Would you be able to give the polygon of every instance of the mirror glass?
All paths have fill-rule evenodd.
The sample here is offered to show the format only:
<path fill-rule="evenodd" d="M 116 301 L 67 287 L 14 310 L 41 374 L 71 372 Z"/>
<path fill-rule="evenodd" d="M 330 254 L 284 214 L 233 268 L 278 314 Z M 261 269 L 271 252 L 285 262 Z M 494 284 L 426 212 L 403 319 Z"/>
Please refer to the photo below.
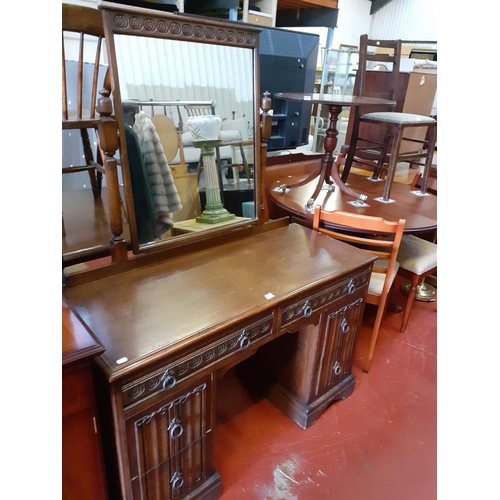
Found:
<path fill-rule="evenodd" d="M 113 84 L 113 103 L 120 134 L 120 158 L 130 231 L 134 250 L 140 251 L 186 240 L 195 240 L 226 231 L 235 225 L 245 225 L 256 221 L 256 199 L 255 167 L 258 155 L 255 146 L 256 96 L 257 88 L 255 67 L 258 30 L 251 36 L 239 37 L 232 23 L 184 17 L 139 9 L 117 12 L 104 10 L 108 39 L 111 31 L 112 39 L 108 45 Z M 149 32 L 133 27 L 133 19 L 138 19 L 136 26 L 147 26 L 146 21 L 158 29 Z"/>

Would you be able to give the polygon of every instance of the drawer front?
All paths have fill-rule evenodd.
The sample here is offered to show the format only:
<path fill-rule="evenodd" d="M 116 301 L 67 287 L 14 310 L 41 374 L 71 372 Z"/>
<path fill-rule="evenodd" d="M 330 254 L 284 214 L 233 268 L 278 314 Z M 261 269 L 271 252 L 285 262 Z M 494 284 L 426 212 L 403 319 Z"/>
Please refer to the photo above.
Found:
<path fill-rule="evenodd" d="M 365 290 L 368 285 L 371 272 L 371 267 L 342 280 L 318 292 L 312 294 L 288 305 L 284 306 L 281 310 L 281 319 L 280 330 L 287 328 L 312 316 L 319 310 L 329 305 L 342 298 L 351 296 Z"/>
<path fill-rule="evenodd" d="M 197 488 L 214 472 L 212 464 L 207 452 L 210 447 L 208 440 L 213 438 L 209 435 L 197 441 L 168 460 L 161 462 L 158 466 L 131 480 L 132 496 L 133 500 L 170 500 L 183 498 L 190 492 Z"/>
<path fill-rule="evenodd" d="M 270 312 L 264 317 L 240 328 L 219 340 L 209 344 L 189 355 L 164 366 L 144 377 L 122 386 L 123 403 L 124 407 L 134 404 L 162 391 L 171 391 L 180 381 L 184 380 L 209 366 L 214 365 L 238 351 L 247 349 L 251 345 L 263 338 L 270 336 L 272 332 L 274 313 Z"/>
<path fill-rule="evenodd" d="M 352 355 L 358 327 L 360 322 L 363 309 L 363 298 L 359 297 L 346 305 L 327 315 L 325 319 L 325 335 L 318 374 L 316 390 L 316 395 L 319 395 L 334 387 L 351 374 L 353 359 Z"/>
<path fill-rule="evenodd" d="M 210 406 L 212 388 L 211 377 L 206 377 L 182 391 L 126 419 L 125 423 L 127 438 L 127 446 L 131 480 L 144 475 L 167 461 L 207 435 L 212 429 Z"/>

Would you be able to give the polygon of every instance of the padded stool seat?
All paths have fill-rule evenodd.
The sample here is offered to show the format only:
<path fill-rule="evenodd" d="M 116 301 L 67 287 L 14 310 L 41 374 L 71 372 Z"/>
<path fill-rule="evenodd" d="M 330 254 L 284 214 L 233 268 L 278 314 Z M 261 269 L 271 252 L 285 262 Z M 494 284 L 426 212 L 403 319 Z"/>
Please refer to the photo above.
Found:
<path fill-rule="evenodd" d="M 435 271 L 437 267 L 437 244 L 412 235 L 404 235 L 399 248 L 397 259 L 400 265 L 398 273 L 409 278 L 411 286 L 409 290 L 400 331 L 404 333 L 415 297 L 417 287 L 424 279 Z"/>
<path fill-rule="evenodd" d="M 385 112 L 374 112 L 365 114 L 361 118 L 364 120 L 372 120 L 378 122 L 383 122 L 399 124 L 419 124 L 423 125 L 436 123 L 436 120 L 431 117 L 424 116 L 416 114 L 407 113 Z"/>
<path fill-rule="evenodd" d="M 400 265 L 400 267 L 416 274 L 421 275 L 434 268 L 437 266 L 437 245 L 433 243 L 413 235 L 405 235 L 402 239 L 399 250 L 397 259 Z"/>

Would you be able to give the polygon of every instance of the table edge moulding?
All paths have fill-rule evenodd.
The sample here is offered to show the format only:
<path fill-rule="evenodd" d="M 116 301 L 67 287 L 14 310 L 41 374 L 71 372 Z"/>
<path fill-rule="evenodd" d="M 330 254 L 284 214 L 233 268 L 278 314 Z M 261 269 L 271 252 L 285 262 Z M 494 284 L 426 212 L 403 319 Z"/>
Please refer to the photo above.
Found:
<path fill-rule="evenodd" d="M 109 489 L 122 499 L 220 498 L 221 480 L 214 466 L 215 399 L 218 379 L 231 367 L 238 365 L 242 377 L 264 389 L 268 398 L 289 417 L 304 429 L 309 428 L 332 401 L 347 397 L 354 390 L 353 351 L 374 258 L 365 252 L 296 224 L 289 224 L 273 230 L 237 239 L 218 246 L 177 256 L 123 272 L 110 273 L 106 277 L 64 289 L 65 300 L 87 329 L 98 338 L 106 350 L 99 358 L 96 374 L 102 422 L 105 427 Z M 155 495 L 148 493 L 152 488 L 163 493 Z"/>

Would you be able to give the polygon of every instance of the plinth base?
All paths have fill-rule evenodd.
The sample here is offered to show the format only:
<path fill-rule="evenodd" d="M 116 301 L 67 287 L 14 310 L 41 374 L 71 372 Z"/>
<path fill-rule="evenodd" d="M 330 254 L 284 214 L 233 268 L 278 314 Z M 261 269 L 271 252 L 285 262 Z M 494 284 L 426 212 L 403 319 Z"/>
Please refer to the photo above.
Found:
<path fill-rule="evenodd" d="M 436 300 L 436 288 L 424 282 L 417 286 L 415 296 L 415 300 L 427 302 L 431 302 Z M 407 296 L 411 287 L 411 283 L 408 281 L 401 284 L 401 291 Z"/>
<path fill-rule="evenodd" d="M 196 222 L 203 223 L 214 224 L 227 221 L 235 219 L 236 215 L 232 214 L 225 209 L 221 209 L 217 210 L 205 210 L 200 216 L 196 217 Z"/>

